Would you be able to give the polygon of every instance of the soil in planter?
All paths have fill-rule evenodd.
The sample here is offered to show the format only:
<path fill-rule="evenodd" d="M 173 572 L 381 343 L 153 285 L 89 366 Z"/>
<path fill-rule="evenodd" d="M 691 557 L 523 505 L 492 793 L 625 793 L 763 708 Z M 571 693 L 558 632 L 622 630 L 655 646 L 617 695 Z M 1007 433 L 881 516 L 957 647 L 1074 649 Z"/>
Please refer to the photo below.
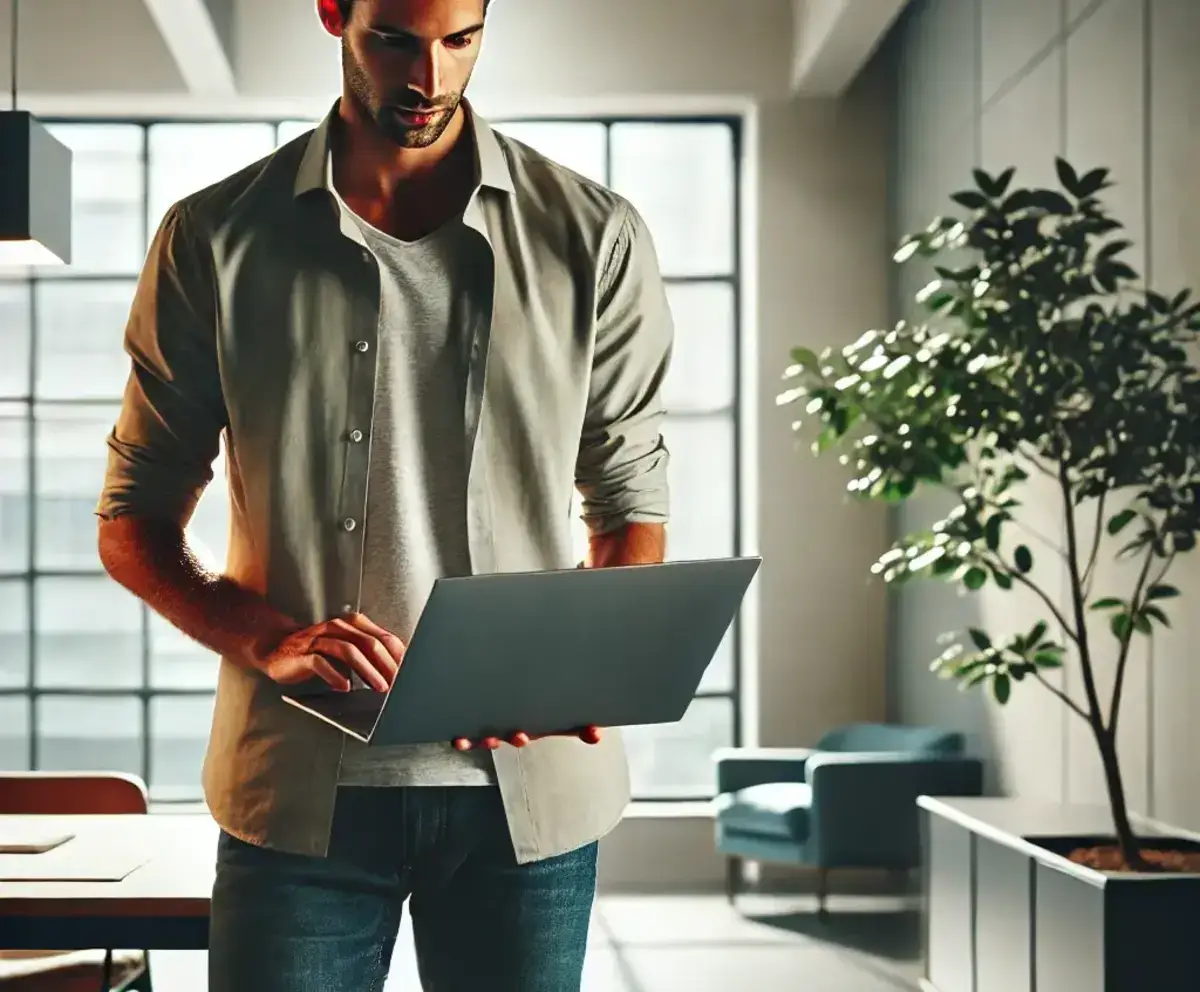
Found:
<path fill-rule="evenodd" d="M 1082 866 L 1106 873 L 1123 873 L 1129 870 L 1112 835 L 1096 835 L 1050 836 L 1026 835 L 1026 840 Z M 1142 854 L 1149 866 L 1149 872 L 1158 873 L 1200 874 L 1200 841 L 1171 835 L 1141 836 Z"/>
<path fill-rule="evenodd" d="M 1200 851 L 1144 848 L 1141 852 L 1143 858 L 1154 872 L 1200 873 Z M 1066 855 L 1070 861 L 1099 871 L 1114 872 L 1126 872 L 1130 870 L 1119 847 L 1115 845 L 1080 847 L 1072 850 Z"/>

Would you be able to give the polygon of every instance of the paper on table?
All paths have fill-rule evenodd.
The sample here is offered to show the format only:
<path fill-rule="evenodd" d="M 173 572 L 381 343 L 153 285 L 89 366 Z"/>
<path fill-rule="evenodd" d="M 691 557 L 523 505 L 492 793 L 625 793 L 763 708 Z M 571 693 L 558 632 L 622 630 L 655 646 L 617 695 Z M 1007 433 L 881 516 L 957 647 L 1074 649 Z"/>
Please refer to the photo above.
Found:
<path fill-rule="evenodd" d="M 75 836 L 61 844 L 41 853 L 0 854 L 0 881 L 10 882 L 21 881 L 120 881 L 149 861 L 149 857 L 134 849 L 111 844 L 111 838 L 94 838 Z M 14 830 L 0 831 L 0 844 L 12 833 L 12 841 L 27 841 L 26 836 L 18 836 Z"/>
<path fill-rule="evenodd" d="M 38 829 L 30 828 L 13 830 L 15 829 L 0 827 L 0 855 L 9 854 L 33 854 L 46 852 L 70 840 L 75 835 L 60 830 Z"/>

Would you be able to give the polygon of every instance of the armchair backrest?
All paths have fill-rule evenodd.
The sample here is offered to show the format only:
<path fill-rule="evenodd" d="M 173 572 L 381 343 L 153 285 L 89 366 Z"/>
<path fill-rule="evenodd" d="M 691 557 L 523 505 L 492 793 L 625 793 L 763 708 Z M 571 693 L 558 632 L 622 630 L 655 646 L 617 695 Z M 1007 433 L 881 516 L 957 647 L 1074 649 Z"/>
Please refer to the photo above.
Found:
<path fill-rule="evenodd" d="M 930 756 L 961 755 L 965 746 L 963 734 L 935 727 L 868 723 L 857 723 L 836 728 L 823 736 L 816 745 L 818 751 L 851 752 L 899 752 Z"/>

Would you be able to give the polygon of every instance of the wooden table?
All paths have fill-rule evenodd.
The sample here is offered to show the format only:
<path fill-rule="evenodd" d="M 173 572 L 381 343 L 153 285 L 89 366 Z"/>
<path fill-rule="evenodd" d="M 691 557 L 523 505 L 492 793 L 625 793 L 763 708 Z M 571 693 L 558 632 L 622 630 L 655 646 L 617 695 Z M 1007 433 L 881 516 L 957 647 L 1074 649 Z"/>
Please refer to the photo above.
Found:
<path fill-rule="evenodd" d="M 16 835 L 19 824 L 73 834 L 90 846 L 132 847 L 150 856 L 148 861 L 118 882 L 0 881 L 0 949 L 60 949 L 107 948 L 198 950 L 207 949 L 209 912 L 218 829 L 208 814 L 161 814 L 141 815 L 65 816 L 0 816 L 0 824 Z"/>

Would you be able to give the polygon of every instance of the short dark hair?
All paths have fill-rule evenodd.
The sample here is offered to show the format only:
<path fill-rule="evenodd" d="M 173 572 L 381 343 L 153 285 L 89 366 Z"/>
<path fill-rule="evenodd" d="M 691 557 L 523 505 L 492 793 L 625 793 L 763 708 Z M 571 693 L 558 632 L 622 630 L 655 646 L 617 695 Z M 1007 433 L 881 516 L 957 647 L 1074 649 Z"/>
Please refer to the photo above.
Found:
<path fill-rule="evenodd" d="M 341 12 L 344 21 L 348 21 L 354 1 L 355 0 L 338 0 L 339 5 Z M 486 13 L 491 0 L 484 0 L 484 12 Z"/>

